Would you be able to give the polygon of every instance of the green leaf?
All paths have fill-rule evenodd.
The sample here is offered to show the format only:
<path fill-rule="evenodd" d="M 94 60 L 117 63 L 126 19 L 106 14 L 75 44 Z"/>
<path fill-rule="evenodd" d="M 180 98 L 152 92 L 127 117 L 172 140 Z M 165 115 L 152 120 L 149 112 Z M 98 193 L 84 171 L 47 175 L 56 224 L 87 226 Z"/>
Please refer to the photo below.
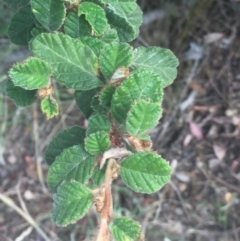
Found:
<path fill-rule="evenodd" d="M 59 107 L 57 101 L 53 98 L 48 96 L 44 98 L 41 102 L 41 109 L 46 115 L 48 119 L 51 118 L 52 118 L 58 115 L 59 113 Z"/>
<path fill-rule="evenodd" d="M 94 182 L 98 187 L 102 185 L 104 183 L 105 175 L 107 167 L 107 166 L 106 162 L 105 165 L 101 168 L 103 169 L 99 169 L 97 166 L 97 169 L 93 171 L 93 173 L 92 178 Z"/>
<path fill-rule="evenodd" d="M 126 185 L 127 185 L 132 189 L 137 192 L 146 193 L 153 193 L 157 191 L 161 188 L 167 183 L 169 182 L 172 171 L 171 167 L 167 161 L 162 158 L 158 155 L 153 153 L 144 152 L 138 153 L 128 157 L 121 163 L 121 174 L 122 178 Z"/>
<path fill-rule="evenodd" d="M 36 18 L 43 27 L 50 31 L 54 31 L 60 28 L 64 21 L 66 13 L 64 2 L 60 0 L 32 0 L 31 3 L 32 7 L 32 11 L 34 14 Z"/>
<path fill-rule="evenodd" d="M 64 32 L 73 38 L 77 38 L 85 36 L 89 36 L 91 33 L 91 27 L 90 25 L 85 18 L 85 16 L 80 16 L 80 18 L 76 12 L 70 12 L 66 19 L 64 27 Z"/>
<path fill-rule="evenodd" d="M 80 0 L 65 0 L 65 2 L 74 3 L 76 3 Z"/>
<path fill-rule="evenodd" d="M 163 86 L 164 87 L 165 87 L 171 84 L 176 77 L 177 75 L 177 70 L 176 68 L 179 64 L 179 62 L 175 55 L 168 49 L 157 47 L 150 47 L 146 48 L 144 47 L 140 47 L 134 50 L 134 57 L 133 66 L 134 68 L 145 67 L 150 69 L 155 73 L 159 75 L 162 80 Z"/>
<path fill-rule="evenodd" d="M 42 28 L 41 28 L 36 27 L 32 29 L 31 34 L 33 38 L 33 39 L 37 36 L 42 33 L 47 33 L 45 32 L 47 31 Z"/>
<path fill-rule="evenodd" d="M 135 32 L 135 39 L 139 34 L 139 29 L 142 23 L 142 16 L 143 14 L 141 9 L 137 4 L 135 10 L 128 14 L 126 16 L 127 19 L 134 28 Z"/>
<path fill-rule="evenodd" d="M 25 6 L 29 4 L 28 3 L 31 1 L 29 0 L 2 0 L 11 8 L 17 9 Z"/>
<path fill-rule="evenodd" d="M 74 223 L 85 215 L 90 207 L 93 203 L 93 195 L 90 189 L 79 183 L 75 182 L 66 182 L 59 186 L 59 187 L 56 194 L 55 193 L 53 197 L 54 201 L 54 209 L 52 218 L 58 225 L 65 226 L 69 224 Z"/>
<path fill-rule="evenodd" d="M 104 49 L 103 49 L 100 55 L 99 62 L 100 60 L 100 68 L 102 72 L 105 76 L 106 78 L 111 79 L 112 76 L 116 70 L 120 67 L 127 67 L 131 64 L 133 57 L 133 52 L 131 47 L 129 44 L 123 43 L 114 42 L 110 44 Z"/>
<path fill-rule="evenodd" d="M 105 0 L 101 0 L 101 2 L 107 5 L 109 9 L 111 9 L 116 12 L 121 12 L 123 14 L 128 14 L 132 12 L 136 9 L 137 3 L 136 5 L 136 0 Z"/>
<path fill-rule="evenodd" d="M 162 110 L 159 103 L 152 103 L 148 101 L 142 100 L 140 100 L 133 105 L 129 112 L 127 116 L 126 124 L 126 128 L 129 133 L 135 136 L 141 135 L 143 133 L 155 127 L 157 124 L 161 116 Z"/>
<path fill-rule="evenodd" d="M 31 8 L 28 4 L 28 6 L 21 8 L 13 17 L 10 23 L 8 30 L 8 35 L 11 41 L 15 44 L 25 46 L 23 45 L 28 45 L 28 42 L 31 38 L 31 32 L 32 30 L 35 26 L 34 18 L 31 11 Z"/>
<path fill-rule="evenodd" d="M 84 147 L 79 145 L 77 146 L 70 147 L 66 149 L 58 156 L 57 156 L 55 161 L 51 166 L 49 170 L 48 177 L 48 184 L 51 189 L 55 192 L 57 188 L 61 183 L 64 180 L 74 180 L 83 184 L 85 184 L 88 180 L 92 174 L 94 166 L 95 158 L 95 157 L 90 155 L 84 148 Z"/>
<path fill-rule="evenodd" d="M 107 19 L 106 16 L 104 9 L 99 6 L 99 5 L 89 2 L 83 2 L 83 3 L 79 5 L 78 13 L 79 15 L 83 14 L 86 16 L 86 20 L 89 22 L 93 29 L 95 35 L 101 35 L 106 29 L 108 25 Z"/>
<path fill-rule="evenodd" d="M 94 96 L 95 96 L 98 91 L 98 89 L 90 89 L 92 90 L 82 91 L 76 91 L 74 96 L 78 107 L 81 111 L 84 114 L 85 118 L 89 118 L 94 111 L 91 105 L 92 100 Z"/>
<path fill-rule="evenodd" d="M 82 38 L 81 37 L 81 42 L 85 45 L 89 47 L 95 54 L 97 56 L 99 56 L 102 49 L 104 49 L 106 45 L 104 42 L 96 38 L 88 37 L 87 36 Z"/>
<path fill-rule="evenodd" d="M 141 228 L 139 224 L 131 219 L 127 218 L 118 218 L 113 221 L 112 228 L 113 234 L 116 241 L 132 241 L 139 240 L 141 236 Z"/>
<path fill-rule="evenodd" d="M 108 109 L 104 106 L 101 104 L 99 97 L 100 98 L 99 94 L 98 94 L 94 96 L 91 103 L 92 108 L 96 113 L 101 114 L 105 114 L 105 116 L 108 112 Z"/>
<path fill-rule="evenodd" d="M 115 93 L 116 88 L 114 87 L 116 86 L 108 86 L 106 87 L 102 90 L 102 91 L 100 95 L 100 101 L 103 106 L 110 107 L 112 98 L 114 93 Z"/>
<path fill-rule="evenodd" d="M 127 19 L 119 13 L 117 13 L 110 9 L 105 9 L 108 20 L 112 28 L 116 29 L 119 38 L 121 42 L 129 42 L 133 40 L 137 37 L 137 32 L 135 29 Z"/>
<path fill-rule="evenodd" d="M 54 71 L 54 78 L 60 83 L 65 85 L 70 88 L 82 90 L 86 90 L 95 88 L 102 85 L 102 82 L 97 78 L 98 72 L 98 61 L 97 56 L 93 53 L 91 49 L 84 45 L 80 40 L 76 39 L 72 39 L 70 36 L 62 34 L 41 34 L 34 39 L 32 43 L 32 49 L 35 55 L 36 56 L 48 62 L 52 67 Z"/>
<path fill-rule="evenodd" d="M 111 145 L 110 139 L 109 137 L 109 133 L 103 131 L 99 131 L 99 132 L 94 133 L 88 136 L 85 140 L 85 147 L 88 152 L 94 155 L 100 154 L 109 149 Z"/>
<path fill-rule="evenodd" d="M 9 99 L 11 99 L 17 106 L 22 107 L 30 106 L 36 99 L 36 90 L 26 90 L 20 87 L 14 86 L 13 82 L 9 80 L 6 83 L 6 93 Z"/>
<path fill-rule="evenodd" d="M 163 91 L 160 77 L 147 69 L 139 69 L 136 71 L 134 71 L 130 77 L 122 83 L 122 85 L 118 88 L 113 96 L 111 107 L 112 113 L 115 119 L 120 123 L 124 123 L 127 117 L 127 114 L 131 108 L 132 105 L 137 101 L 141 99 L 148 100 L 148 99 L 153 102 L 161 102 L 163 95 Z"/>
<path fill-rule="evenodd" d="M 109 133 L 111 130 L 111 124 L 107 116 L 99 114 L 98 114 L 91 116 L 88 123 L 88 128 L 86 134 L 88 136 L 96 132 L 100 131 L 104 131 Z"/>
<path fill-rule="evenodd" d="M 53 139 L 48 146 L 45 153 L 45 159 L 48 165 L 50 165 L 54 162 L 56 157 L 62 153 L 64 149 L 77 145 L 84 144 L 85 132 L 85 131 L 82 127 L 78 126 L 73 126 L 64 130 L 57 134 L 57 136 L 53 138 Z"/>
<path fill-rule="evenodd" d="M 9 75 L 15 85 L 29 90 L 38 89 L 48 86 L 50 83 L 50 76 L 52 75 L 52 71 L 49 65 L 41 60 L 33 57 L 34 58 L 29 58 L 26 62 L 13 66 L 10 70 Z"/>
<path fill-rule="evenodd" d="M 98 38 L 102 41 L 106 43 L 110 43 L 114 41 L 119 41 L 118 35 L 116 30 L 115 29 L 111 29 L 110 27 Z"/>

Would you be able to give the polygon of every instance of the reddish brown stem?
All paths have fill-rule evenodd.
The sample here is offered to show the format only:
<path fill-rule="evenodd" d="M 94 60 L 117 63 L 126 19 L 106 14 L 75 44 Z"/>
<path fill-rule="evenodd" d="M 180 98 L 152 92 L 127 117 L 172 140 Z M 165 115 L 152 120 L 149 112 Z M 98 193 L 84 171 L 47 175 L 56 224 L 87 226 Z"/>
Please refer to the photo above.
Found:
<path fill-rule="evenodd" d="M 100 226 L 98 234 L 97 239 L 96 241 L 110 241 L 111 239 L 111 235 L 108 227 L 108 223 L 112 220 L 113 216 L 113 203 L 111 187 L 113 176 L 116 169 L 116 162 L 114 159 L 110 159 L 108 162 L 107 170 L 106 171 L 105 180 L 103 186 L 105 190 L 104 195 L 104 203 L 103 207 L 101 211 L 101 217 Z"/>

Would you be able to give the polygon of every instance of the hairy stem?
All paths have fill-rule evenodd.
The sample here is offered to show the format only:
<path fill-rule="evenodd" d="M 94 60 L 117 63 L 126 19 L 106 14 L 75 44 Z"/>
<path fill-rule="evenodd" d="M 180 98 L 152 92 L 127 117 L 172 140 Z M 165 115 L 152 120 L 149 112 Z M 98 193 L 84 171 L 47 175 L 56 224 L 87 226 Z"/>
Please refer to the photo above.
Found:
<path fill-rule="evenodd" d="M 101 217 L 100 226 L 98 234 L 97 239 L 96 241 L 110 241 L 111 239 L 111 235 L 108 226 L 109 221 L 111 221 L 113 217 L 113 203 L 111 187 L 113 176 L 115 172 L 116 163 L 115 159 L 110 159 L 108 162 L 104 184 L 102 186 L 104 189 L 104 203 L 103 207 L 101 211 Z"/>

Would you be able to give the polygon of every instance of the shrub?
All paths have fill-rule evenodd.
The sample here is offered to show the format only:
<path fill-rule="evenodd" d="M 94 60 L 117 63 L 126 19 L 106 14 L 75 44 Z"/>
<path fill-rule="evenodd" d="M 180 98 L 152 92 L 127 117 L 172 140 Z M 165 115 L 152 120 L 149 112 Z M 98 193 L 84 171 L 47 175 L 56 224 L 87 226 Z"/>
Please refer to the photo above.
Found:
<path fill-rule="evenodd" d="M 120 177 L 127 186 L 136 192 L 147 193 L 155 193 L 169 181 L 172 171 L 169 163 L 151 149 L 152 143 L 147 131 L 156 126 L 162 114 L 163 89 L 174 81 L 177 73 L 178 60 L 170 50 L 158 47 L 140 47 L 133 49 L 128 43 L 136 38 L 139 33 L 139 27 L 142 21 L 142 12 L 134 0 L 63 0 L 5 0 L 7 4 L 13 7 L 17 10 L 11 21 L 8 32 L 10 40 L 14 43 L 20 45 L 28 45 L 34 55 L 22 63 L 15 64 L 9 71 L 9 79 L 6 84 L 6 92 L 9 98 L 17 105 L 23 107 L 31 105 L 38 97 L 41 101 L 41 110 L 46 114 L 47 118 L 52 118 L 58 115 L 59 109 L 58 104 L 54 96 L 53 81 L 75 90 L 75 97 L 77 105 L 88 120 L 88 126 L 86 130 L 79 126 L 72 126 L 59 133 L 49 144 L 44 158 L 49 166 L 48 184 L 54 195 L 54 207 L 52 219 L 59 225 L 64 226 L 74 223 L 85 215 L 93 203 L 101 217 L 96 241 L 110 241 L 113 235 L 117 241 L 136 240 L 143 239 L 140 226 L 137 222 L 125 217 L 114 218 L 113 211 L 113 203 L 111 189 L 112 181 Z"/>

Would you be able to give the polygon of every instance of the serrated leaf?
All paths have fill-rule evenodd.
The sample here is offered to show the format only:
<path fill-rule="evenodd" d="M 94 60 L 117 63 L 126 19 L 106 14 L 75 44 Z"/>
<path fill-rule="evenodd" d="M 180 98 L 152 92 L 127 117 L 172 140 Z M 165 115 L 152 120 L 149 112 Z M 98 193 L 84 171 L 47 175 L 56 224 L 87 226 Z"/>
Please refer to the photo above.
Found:
<path fill-rule="evenodd" d="M 116 29 L 120 41 L 123 42 L 129 42 L 133 40 L 137 37 L 137 32 L 136 30 L 126 18 L 119 13 L 117 13 L 110 9 L 105 9 L 108 20 L 112 28 Z"/>
<path fill-rule="evenodd" d="M 102 185 L 104 183 L 105 175 L 107 167 L 107 166 L 106 162 L 105 165 L 100 169 L 98 168 L 95 170 L 93 172 L 92 178 L 94 182 L 98 187 Z"/>
<path fill-rule="evenodd" d="M 89 37 L 85 36 L 87 37 L 83 37 L 80 39 L 83 44 L 87 46 L 94 52 L 96 56 L 99 56 L 102 49 L 104 49 L 106 45 L 107 44 L 102 41 L 96 38 Z"/>
<path fill-rule="evenodd" d="M 120 67 L 128 67 L 131 63 L 133 59 L 133 52 L 131 47 L 129 44 L 123 43 L 114 42 L 106 46 L 106 48 L 102 50 L 99 60 L 100 64 L 100 69 L 107 79 L 111 79 L 112 76 L 116 70 Z"/>
<path fill-rule="evenodd" d="M 148 100 L 148 99 L 153 102 L 161 102 L 163 97 L 163 90 L 161 84 L 161 80 L 159 76 L 153 73 L 147 69 L 139 69 L 136 71 L 134 71 L 130 77 L 122 83 L 122 85 L 118 88 L 113 96 L 111 107 L 112 113 L 115 119 L 120 123 L 124 123 L 127 117 L 127 114 L 131 108 L 135 101 L 137 101 L 141 99 Z"/>
<path fill-rule="evenodd" d="M 141 67 L 145 67 L 150 69 L 161 77 L 163 85 L 163 87 L 165 87 L 171 84 L 176 77 L 177 75 L 177 70 L 176 68 L 179 64 L 179 62 L 175 55 L 168 49 L 157 47 L 149 47 L 147 48 L 143 47 L 139 47 L 134 50 L 134 56 L 133 67 L 136 68 Z"/>
<path fill-rule="evenodd" d="M 36 99 L 36 90 L 26 90 L 20 87 L 14 86 L 13 82 L 9 80 L 6 83 L 6 93 L 9 99 L 11 99 L 17 106 L 22 107 L 30 106 Z"/>
<path fill-rule="evenodd" d="M 129 14 L 130 13 L 136 9 L 136 0 L 114 0 L 116 1 L 110 0 L 101 0 L 102 3 L 106 4 L 108 8 L 114 10 L 112 11 L 120 12 L 125 14 Z"/>
<path fill-rule="evenodd" d="M 111 144 L 109 136 L 109 133 L 102 131 L 98 132 L 97 132 L 90 135 L 85 139 L 85 147 L 87 151 L 93 155 L 96 155 L 102 153 L 110 148 Z"/>
<path fill-rule="evenodd" d="M 140 239 L 141 235 L 141 229 L 140 224 L 128 218 L 118 218 L 113 221 L 112 228 L 113 234 L 116 241 L 136 241 Z"/>
<path fill-rule="evenodd" d="M 54 31 L 60 28 L 64 21 L 66 13 L 66 9 L 63 1 L 59 0 L 32 0 L 31 3 L 32 7 L 32 11 L 34 14 L 36 18 L 43 27 L 50 31 Z"/>
<path fill-rule="evenodd" d="M 92 90 L 82 91 L 76 91 L 74 96 L 78 107 L 83 114 L 84 114 L 85 118 L 89 118 L 94 111 L 91 105 L 92 100 L 94 96 L 95 96 L 98 91 L 98 89 L 90 89 Z"/>
<path fill-rule="evenodd" d="M 72 39 L 70 36 L 62 34 L 41 34 L 34 39 L 32 43 L 32 50 L 37 57 L 41 58 L 49 63 L 52 67 L 54 71 L 54 78 L 60 83 L 65 85 L 70 88 L 82 90 L 86 90 L 95 88 L 102 85 L 102 82 L 97 78 L 98 72 L 98 61 L 97 56 L 93 53 L 91 49 L 83 44 L 80 40 L 76 39 Z M 85 60 L 87 55 L 87 61 Z"/>
<path fill-rule="evenodd" d="M 99 114 L 97 114 L 92 116 L 91 116 L 88 123 L 88 128 L 86 132 L 86 135 L 89 136 L 89 135 L 99 131 L 104 131 L 109 133 L 111 130 L 111 124 L 107 116 Z"/>
<path fill-rule="evenodd" d="M 153 193 L 157 191 L 161 188 L 167 183 L 169 182 L 171 175 L 172 171 L 171 167 L 168 162 L 156 154 L 145 152 L 141 152 L 143 153 L 138 153 L 128 157 L 121 163 L 121 176 L 126 185 L 127 185 L 132 189 L 137 192 L 146 193 Z"/>
<path fill-rule="evenodd" d="M 91 25 L 95 35 L 101 35 L 106 29 L 108 25 L 108 24 L 106 16 L 104 9 L 99 6 L 99 5 L 89 2 L 84 2 L 80 4 L 78 10 L 78 15 L 84 14 L 86 17 L 86 19 L 90 24 Z"/>
<path fill-rule="evenodd" d="M 75 12 L 70 12 L 66 19 L 64 27 L 64 32 L 73 38 L 77 38 L 91 35 L 91 27 L 87 20 L 86 20 L 84 15 L 79 17 L 77 13 Z"/>
<path fill-rule="evenodd" d="M 10 7 L 16 9 L 26 6 L 30 1 L 31 0 L 2 0 Z"/>
<path fill-rule="evenodd" d="M 101 102 L 100 103 L 100 98 L 99 94 L 98 94 L 94 96 L 91 103 L 92 108 L 96 113 L 101 114 L 107 114 L 108 112 L 108 110 L 106 106 L 103 106 Z"/>
<path fill-rule="evenodd" d="M 51 189 L 55 192 L 57 188 L 61 183 L 64 180 L 74 180 L 83 184 L 87 182 L 91 175 L 93 171 L 95 159 L 95 157 L 90 155 L 84 148 L 83 146 L 77 145 L 79 146 L 74 146 L 66 149 L 59 155 L 51 166 L 49 170 L 48 177 L 48 184 Z"/>
<path fill-rule="evenodd" d="M 41 109 L 43 113 L 45 113 L 48 119 L 52 118 L 58 115 L 59 113 L 59 107 L 57 101 L 52 97 L 48 96 L 44 98 L 41 102 Z"/>
<path fill-rule="evenodd" d="M 34 27 L 35 27 L 35 23 L 34 18 L 31 11 L 31 8 L 28 4 L 28 6 L 21 8 L 13 17 L 10 23 L 8 30 L 8 35 L 12 43 L 13 42 L 15 44 L 25 46 L 23 45 L 28 45 L 28 42 L 31 38 L 31 32 Z"/>
<path fill-rule="evenodd" d="M 46 150 L 45 155 L 45 159 L 48 165 L 50 165 L 54 162 L 56 157 L 62 153 L 64 149 L 77 145 L 84 144 L 85 132 L 85 131 L 82 127 L 78 126 L 74 126 L 66 129 L 57 134 L 52 140 L 49 144 Z"/>
<path fill-rule="evenodd" d="M 98 38 L 102 41 L 106 43 L 110 43 L 114 41 L 119 41 L 118 35 L 116 30 L 109 27 L 109 28 Z"/>
<path fill-rule="evenodd" d="M 42 88 L 48 86 L 50 83 L 50 76 L 52 75 L 52 71 L 50 67 L 47 63 L 42 61 L 41 59 L 36 58 L 32 57 L 34 58 L 30 58 L 25 62 L 21 64 L 16 65 L 11 68 L 9 72 L 9 76 L 12 80 L 15 86 L 17 86 L 30 90 Z"/>
<path fill-rule="evenodd" d="M 100 95 L 100 101 L 103 106 L 110 107 L 112 98 L 114 93 L 115 93 L 116 88 L 114 87 L 116 86 L 108 86 L 106 87 L 102 90 L 102 91 Z"/>
<path fill-rule="evenodd" d="M 140 100 L 134 104 L 127 115 L 126 126 L 126 130 L 131 134 L 135 136 L 136 136 L 140 135 L 156 126 L 161 116 L 162 110 L 159 103 L 153 103 L 148 101 L 142 100 Z"/>
<path fill-rule="evenodd" d="M 53 213 L 52 218 L 57 224 L 61 226 L 65 226 L 69 224 L 74 223 L 85 215 L 88 210 L 93 203 L 93 195 L 90 189 L 79 183 L 75 182 L 66 182 L 64 183 L 58 187 L 57 193 L 53 195 L 54 203 L 54 209 Z"/>

